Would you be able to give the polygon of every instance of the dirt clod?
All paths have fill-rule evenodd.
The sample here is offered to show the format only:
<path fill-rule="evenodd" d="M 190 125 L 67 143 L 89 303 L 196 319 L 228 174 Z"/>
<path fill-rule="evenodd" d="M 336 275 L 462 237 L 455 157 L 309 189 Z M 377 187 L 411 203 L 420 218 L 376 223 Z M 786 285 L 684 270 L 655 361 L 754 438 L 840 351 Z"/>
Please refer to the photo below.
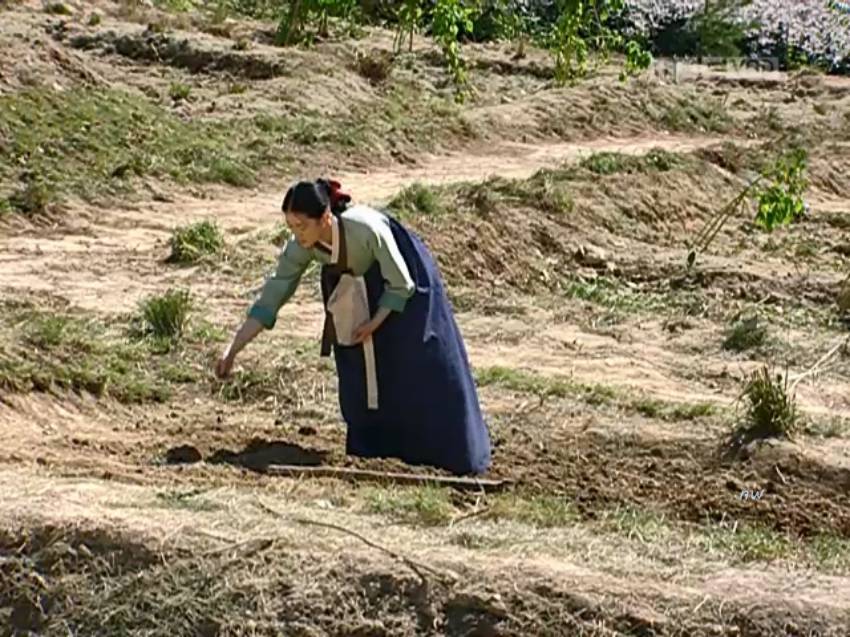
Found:
<path fill-rule="evenodd" d="M 200 462 L 202 459 L 202 454 L 196 447 L 189 445 L 182 445 L 168 450 L 166 454 L 166 464 L 190 464 Z"/>

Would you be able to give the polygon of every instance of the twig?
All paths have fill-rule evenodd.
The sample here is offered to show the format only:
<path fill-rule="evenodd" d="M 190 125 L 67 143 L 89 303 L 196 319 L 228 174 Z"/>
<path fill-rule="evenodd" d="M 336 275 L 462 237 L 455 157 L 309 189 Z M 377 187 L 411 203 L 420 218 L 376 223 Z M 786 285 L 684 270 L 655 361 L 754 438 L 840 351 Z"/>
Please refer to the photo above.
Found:
<path fill-rule="evenodd" d="M 703 599 L 691 612 L 694 614 L 698 612 L 702 607 L 709 599 L 709 595 L 706 595 Z"/>
<path fill-rule="evenodd" d="M 256 551 L 268 546 L 276 540 L 273 538 L 252 538 L 247 540 L 232 543 L 220 548 L 212 549 L 201 554 L 200 557 L 207 557 L 230 551 L 245 546 L 255 543 L 259 545 Z M 249 551 L 246 555 L 252 554 L 254 552 Z"/>
<path fill-rule="evenodd" d="M 850 337 L 845 337 L 840 341 L 823 356 L 810 368 L 795 378 L 789 389 L 789 393 L 792 393 L 798 384 L 805 378 L 818 372 L 823 364 L 834 355 L 839 349 L 850 341 Z"/>
<path fill-rule="evenodd" d="M 783 483 L 783 484 L 787 485 L 788 483 L 785 477 L 780 470 L 778 465 L 775 465 L 775 470 L 777 474 Z"/>
<path fill-rule="evenodd" d="M 456 524 L 462 521 L 468 520 L 482 515 L 488 513 L 491 509 L 491 507 L 484 507 L 482 508 L 473 510 L 473 511 L 454 517 L 449 523 L 448 527 L 451 528 Z"/>
<path fill-rule="evenodd" d="M 309 525 L 334 530 L 353 536 L 369 546 L 383 552 L 406 565 L 419 577 L 423 584 L 427 586 L 428 580 L 423 571 L 426 571 L 437 577 L 440 582 L 446 577 L 447 573 L 443 573 L 432 567 L 415 561 L 410 558 L 378 544 L 356 532 L 334 524 L 312 520 L 305 518 L 296 517 L 292 520 L 303 525 Z M 261 501 L 257 503 L 263 510 L 276 516 L 285 519 L 284 515 L 273 509 Z M 452 573 L 450 578 L 456 580 L 457 576 Z"/>

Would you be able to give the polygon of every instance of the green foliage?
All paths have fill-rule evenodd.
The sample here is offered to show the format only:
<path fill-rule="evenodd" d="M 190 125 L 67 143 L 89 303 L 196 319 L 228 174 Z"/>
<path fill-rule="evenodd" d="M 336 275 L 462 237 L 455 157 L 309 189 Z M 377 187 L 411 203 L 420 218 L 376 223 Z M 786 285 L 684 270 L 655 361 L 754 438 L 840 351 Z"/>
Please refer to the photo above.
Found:
<path fill-rule="evenodd" d="M 807 150 L 796 146 L 778 157 L 705 224 L 692 243 L 687 258 L 687 267 L 692 267 L 696 258 L 697 251 L 705 250 L 717 235 L 725 222 L 752 198 L 758 207 L 754 224 L 769 232 L 777 227 L 794 222 L 806 212 L 806 206 L 802 196 L 809 184 L 805 176 L 807 164 Z M 765 180 L 770 180 L 766 186 L 761 185 Z"/>
<path fill-rule="evenodd" d="M 8 207 L 27 216 L 43 215 L 49 212 L 51 205 L 57 201 L 58 196 L 54 187 L 39 174 L 25 176 L 26 183 L 8 198 Z"/>
<path fill-rule="evenodd" d="M 425 526 L 438 526 L 447 524 L 451 519 L 455 511 L 449 496 L 449 491 L 435 486 L 424 486 L 422 487 L 383 489 L 379 488 L 372 488 L 364 490 L 364 494 L 368 509 L 372 513 L 389 515 L 411 524 L 417 524 Z"/>
<path fill-rule="evenodd" d="M 131 192 L 139 184 L 137 177 L 156 178 L 185 183 L 223 183 L 239 187 L 254 186 L 260 170 L 277 170 L 289 167 L 297 154 L 304 151 L 297 146 L 348 148 L 364 153 L 377 149 L 385 153 L 389 136 L 424 151 L 431 150 L 444 139 L 469 138 L 475 134 L 452 101 L 427 97 L 420 86 L 396 81 L 374 101 L 353 107 L 349 114 L 341 116 L 334 127 L 328 127 L 325 114 L 317 110 L 293 115 L 286 114 L 184 119 L 141 96 L 120 91 L 80 88 L 58 91 L 40 88 L 0 95 L 0 138 L 6 142 L 0 155 L 0 185 L 21 185 L 21 192 L 13 193 L 0 186 L 0 205 L 9 211 L 43 212 L 69 192 L 86 199 Z"/>
<path fill-rule="evenodd" d="M 141 304 L 140 327 L 136 330 L 140 335 L 149 336 L 153 338 L 167 341 L 179 338 L 183 333 L 188 321 L 188 316 L 192 305 L 190 293 L 185 290 L 169 290 L 165 293 L 145 299 Z"/>
<path fill-rule="evenodd" d="M 512 520 L 540 528 L 552 528 L 570 526 L 580 521 L 580 517 L 571 500 L 565 497 L 542 494 L 522 493 L 518 492 L 496 496 L 486 517 Z"/>
<path fill-rule="evenodd" d="M 597 174 L 604 175 L 619 173 L 644 173 L 652 171 L 666 172 L 682 165 L 682 160 L 679 156 L 661 149 L 653 149 L 643 156 L 635 156 L 614 152 L 603 152 L 595 153 L 582 160 L 580 165 Z"/>
<path fill-rule="evenodd" d="M 461 55 L 461 49 L 458 40 L 461 28 L 469 33 L 473 27 L 472 21 L 473 9 L 464 5 L 463 0 L 437 0 L 433 11 L 432 34 L 441 48 L 448 68 L 455 86 L 456 101 L 463 102 L 469 94 L 469 84 L 466 64 Z"/>
<path fill-rule="evenodd" d="M 767 338 L 767 326 L 762 322 L 760 322 L 758 316 L 752 316 L 735 323 L 727 333 L 726 337 L 723 343 L 723 348 L 731 351 L 740 352 L 760 347 L 764 344 Z"/>
<path fill-rule="evenodd" d="M 173 101 L 187 100 L 191 93 L 191 86 L 178 82 L 173 82 L 169 88 L 169 95 Z"/>
<path fill-rule="evenodd" d="M 413 38 L 421 23 L 423 18 L 423 9 L 421 0 L 402 0 L 399 4 L 396 15 L 397 25 L 397 29 L 394 41 L 394 52 L 399 53 L 403 46 L 405 37 L 409 38 L 409 51 L 413 51 Z"/>
<path fill-rule="evenodd" d="M 545 39 L 546 45 L 555 60 L 555 82 L 562 85 L 587 75 L 591 52 L 597 53 L 601 60 L 607 60 L 611 50 L 623 50 L 626 54 L 626 61 L 620 76 L 622 80 L 649 67 L 652 57 L 637 41 L 626 41 L 623 37 L 608 26 L 609 19 L 623 10 L 624 6 L 623 0 L 558 0 L 557 4 L 559 13 L 558 17 Z"/>
<path fill-rule="evenodd" d="M 194 263 L 208 256 L 218 254 L 224 247 L 224 236 L 218 225 L 212 221 L 205 220 L 190 225 L 178 227 L 173 233 L 170 241 L 171 253 L 167 261 L 175 263 Z"/>
<path fill-rule="evenodd" d="M 27 188 L 11 202 L 15 208 L 28 212 L 40 212 L 58 190 L 69 190 L 88 198 L 105 192 L 125 192 L 131 187 L 127 179 L 136 176 L 172 177 L 176 180 L 246 182 L 253 178 L 252 164 L 260 165 L 262 146 L 252 143 L 257 135 L 251 131 L 251 119 L 232 122 L 185 122 L 143 98 L 119 91 L 77 88 L 66 91 L 36 89 L 0 96 L 0 136 L 8 140 L 0 159 L 0 181 L 23 180 Z M 234 179 L 234 166 L 238 167 L 238 179 Z"/>
<path fill-rule="evenodd" d="M 233 16 L 246 17 L 260 20 L 267 19 L 279 19 L 281 14 L 283 3 L 278 0 L 214 0 L 214 15 L 222 21 L 228 16 Z"/>
<path fill-rule="evenodd" d="M 620 75 L 620 80 L 623 81 L 628 77 L 637 75 L 649 68 L 652 64 L 653 59 L 651 53 L 636 41 L 632 40 L 627 43 L 625 47 L 625 53 L 626 59 L 624 68 Z"/>
<path fill-rule="evenodd" d="M 156 0 L 154 4 L 164 9 L 174 12 L 186 12 L 194 10 L 199 3 L 194 0 Z"/>
<path fill-rule="evenodd" d="M 703 56 L 733 57 L 741 54 L 741 44 L 746 40 L 749 30 L 759 26 L 756 22 L 743 23 L 736 15 L 744 5 L 750 4 L 752 0 L 715 0 L 705 3 L 703 10 L 699 12 L 691 19 L 690 27 L 695 35 L 696 55 Z"/>
<path fill-rule="evenodd" d="M 280 18 L 276 35 L 276 42 L 280 45 L 287 46 L 297 43 L 310 43 L 317 37 L 324 39 L 330 37 L 329 22 L 332 17 L 346 21 L 350 25 L 354 24 L 358 9 L 358 0 L 293 0 L 289 3 L 289 9 Z M 315 31 L 306 28 L 312 24 L 316 25 Z"/>
<path fill-rule="evenodd" d="M 27 308 L 13 312 L 14 323 L 21 326 L 18 334 L 8 336 L 0 349 L 0 387 L 3 391 L 30 392 L 70 391 L 80 393 L 85 392 L 100 397 L 110 397 L 125 403 L 134 403 L 166 400 L 169 395 L 167 385 L 150 373 L 145 364 L 150 355 L 145 348 L 113 337 L 102 322 L 61 311 L 43 311 Z"/>
<path fill-rule="evenodd" d="M 807 152 L 801 148 L 796 148 L 779 158 L 763 175 L 771 181 L 768 185 L 757 190 L 755 194 L 758 204 L 758 209 L 755 224 L 769 232 L 777 227 L 789 224 L 798 219 L 805 213 L 805 204 L 803 200 L 803 194 L 809 184 L 805 176 L 807 164 Z"/>
<path fill-rule="evenodd" d="M 400 216 L 416 214 L 427 215 L 436 215 L 443 209 L 439 197 L 435 190 L 426 185 L 418 183 L 414 183 L 403 190 L 394 197 L 388 204 L 389 209 Z"/>
<path fill-rule="evenodd" d="M 62 2 L 51 2 L 46 5 L 45 10 L 48 13 L 54 15 L 69 16 L 73 15 L 73 11 L 70 6 Z"/>
<path fill-rule="evenodd" d="M 800 421 L 793 396 L 788 394 L 788 379 L 778 375 L 774 376 L 766 365 L 751 374 L 743 390 L 743 396 L 747 402 L 747 409 L 743 423 L 733 431 L 730 448 L 734 450 L 754 440 L 772 438 L 790 438 L 800 429 Z"/>

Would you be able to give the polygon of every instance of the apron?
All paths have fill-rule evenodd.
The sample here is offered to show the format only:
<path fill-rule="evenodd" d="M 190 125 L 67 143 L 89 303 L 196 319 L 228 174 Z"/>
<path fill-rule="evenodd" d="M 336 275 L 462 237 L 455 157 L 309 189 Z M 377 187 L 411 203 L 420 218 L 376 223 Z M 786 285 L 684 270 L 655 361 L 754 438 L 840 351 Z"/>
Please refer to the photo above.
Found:
<path fill-rule="evenodd" d="M 326 357 L 330 356 L 332 344 L 338 347 L 354 347 L 354 331 L 371 319 L 366 283 L 364 276 L 355 276 L 348 266 L 347 251 L 343 221 L 338 218 L 338 255 L 336 261 L 324 266 L 321 273 L 322 285 L 329 293 L 325 311 L 325 318 L 322 337 L 321 356 Z M 373 338 L 371 334 L 363 343 L 367 395 L 366 400 L 369 411 L 379 409 L 377 373 Z"/>

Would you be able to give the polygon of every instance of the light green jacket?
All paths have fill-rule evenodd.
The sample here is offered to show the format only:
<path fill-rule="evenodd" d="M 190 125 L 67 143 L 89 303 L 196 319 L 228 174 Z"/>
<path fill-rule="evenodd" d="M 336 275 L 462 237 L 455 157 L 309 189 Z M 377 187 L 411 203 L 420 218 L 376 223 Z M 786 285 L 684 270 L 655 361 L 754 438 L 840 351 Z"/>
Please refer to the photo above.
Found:
<path fill-rule="evenodd" d="M 401 313 L 414 291 L 414 284 L 392 233 L 388 218 L 380 212 L 368 206 L 359 205 L 351 207 L 333 220 L 333 245 L 327 246 L 333 254 L 327 254 L 319 248 L 303 248 L 294 238 L 287 242 L 280 254 L 275 272 L 265 282 L 259 297 L 248 311 L 248 315 L 258 321 L 267 329 L 274 328 L 279 310 L 294 294 L 306 269 L 314 259 L 325 265 L 331 262 L 338 248 L 339 222 L 344 227 L 348 266 L 355 276 L 361 276 L 377 261 L 386 284 L 379 301 L 379 306 Z"/>

